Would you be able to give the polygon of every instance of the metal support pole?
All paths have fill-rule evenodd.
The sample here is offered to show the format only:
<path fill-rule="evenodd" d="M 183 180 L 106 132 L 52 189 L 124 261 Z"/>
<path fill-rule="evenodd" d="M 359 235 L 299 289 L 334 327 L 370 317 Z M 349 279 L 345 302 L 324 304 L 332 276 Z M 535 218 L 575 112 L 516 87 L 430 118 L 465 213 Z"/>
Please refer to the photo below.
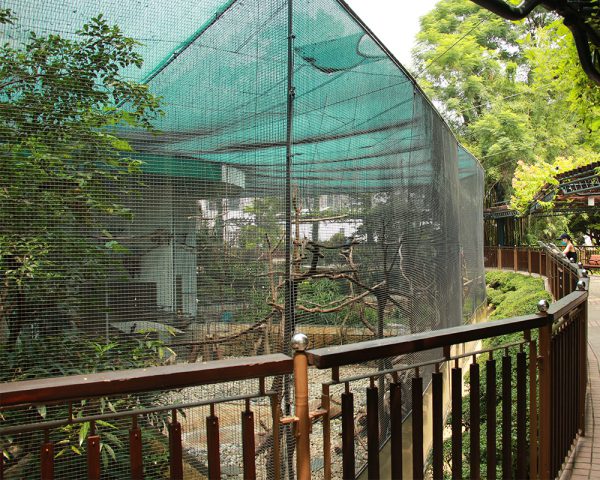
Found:
<path fill-rule="evenodd" d="M 292 0 L 288 0 L 288 24 L 287 55 L 288 59 L 287 66 L 287 95 L 286 158 L 285 197 L 285 313 L 284 340 L 284 345 L 288 345 L 289 340 L 295 328 L 295 321 L 294 317 L 295 309 L 294 301 L 295 297 L 294 292 L 294 285 L 292 275 L 292 226 L 291 222 L 292 210 L 292 195 L 291 176 L 292 178 L 293 113 L 295 90 L 293 84 L 294 61 L 293 56 L 293 7 Z"/>
<path fill-rule="evenodd" d="M 288 348 L 289 343 L 292 333 L 295 329 L 295 286 L 292 276 L 292 191 L 291 180 L 292 176 L 293 114 L 295 92 L 293 84 L 294 63 L 293 42 L 293 5 L 292 0 L 287 0 L 287 95 L 286 124 L 286 149 L 285 198 L 285 275 L 283 343 L 284 348 Z M 286 452 L 286 459 L 285 463 L 290 477 L 292 476 L 293 462 L 292 458 L 294 441 L 288 427 L 285 434 Z M 283 390 L 283 404 L 285 415 L 290 415 L 291 401 L 290 380 L 289 376 L 285 376 Z"/>
<path fill-rule="evenodd" d="M 296 425 L 296 478 L 299 480 L 307 480 L 311 477 L 310 454 L 310 422 L 308 404 L 308 358 L 305 351 L 308 346 L 308 339 L 305 334 L 297 333 L 292 338 L 291 345 L 294 352 L 294 371 L 295 415 L 298 419 Z"/>

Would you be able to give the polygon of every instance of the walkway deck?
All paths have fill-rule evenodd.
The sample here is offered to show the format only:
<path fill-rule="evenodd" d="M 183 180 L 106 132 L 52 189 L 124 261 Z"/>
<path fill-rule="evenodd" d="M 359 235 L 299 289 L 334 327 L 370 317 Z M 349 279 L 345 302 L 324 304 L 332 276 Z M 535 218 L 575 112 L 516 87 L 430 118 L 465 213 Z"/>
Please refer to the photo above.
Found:
<path fill-rule="evenodd" d="M 592 278 L 588 303 L 588 351 L 589 373 L 586 419 L 586 436 L 581 438 L 575 451 L 567 465 L 560 480 L 577 479 L 600 479 L 600 278 L 596 276 Z"/>

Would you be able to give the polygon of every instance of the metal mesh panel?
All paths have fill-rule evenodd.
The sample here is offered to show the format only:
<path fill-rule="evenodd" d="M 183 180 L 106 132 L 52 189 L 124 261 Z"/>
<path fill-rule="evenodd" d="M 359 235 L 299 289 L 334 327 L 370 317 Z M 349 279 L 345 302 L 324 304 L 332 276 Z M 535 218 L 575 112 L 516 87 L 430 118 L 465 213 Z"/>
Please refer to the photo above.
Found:
<path fill-rule="evenodd" d="M 483 196 L 484 174 L 483 170 L 475 158 L 463 148 L 459 148 L 460 207 L 461 211 L 460 220 L 461 269 L 463 288 L 463 317 L 466 322 L 470 321 L 477 309 L 485 303 L 486 298 L 484 268 L 483 259 L 483 204 L 481 200 Z"/>
<path fill-rule="evenodd" d="M 200 2 L 164 1 L 23 0 L 5 2 L 17 19 L 3 30 L 2 107 L 0 185 L 0 280 L 1 381 L 9 381 L 177 362 L 190 362 L 289 351 L 287 338 L 294 329 L 308 334 L 313 348 L 454 326 L 468 320 L 485 298 L 482 240 L 483 171 L 476 160 L 461 147 L 410 76 L 344 4 L 333 0 L 213 0 Z M 43 59 L 45 69 L 30 91 L 18 90 L 23 74 L 6 60 L 39 38 L 56 35 L 75 43 L 86 40 L 82 26 L 101 12 L 106 22 L 141 43 L 133 47 L 144 59 L 142 67 L 130 65 L 115 72 L 122 80 L 144 85 L 159 98 L 163 114 L 150 118 L 151 130 L 132 121 L 136 106 L 95 76 L 77 85 L 62 71 L 52 73 L 52 61 L 68 61 L 57 53 Z M 198 407 L 189 410 L 184 446 L 189 463 L 204 471 L 203 423 Z M 21 476 L 20 463 L 42 440 L 14 436 L 1 439 L 9 478 Z M 61 470 L 76 476 L 85 465 L 75 441 Z M 129 468 L 108 455 L 103 476 L 120 479 Z M 441 352 L 429 352 L 417 358 L 387 359 L 376 368 L 437 358 Z M 285 382 L 272 386 L 284 399 L 284 413 L 290 413 L 291 384 Z M 72 104 L 68 100 L 96 89 L 108 91 L 107 96 Z M 239 418 L 240 406 L 226 403 L 219 407 L 221 418 Z M 238 439 L 232 432 L 225 450 L 231 459 L 239 458 Z M 29 409 L 10 421 L 15 425 L 42 414 Z M 156 465 L 146 467 L 158 476 L 165 470 L 160 448 Z M 222 386 L 202 388 L 202 396 L 223 396 Z M 162 446 L 165 427 L 146 425 Z M 151 402 L 175 403 L 174 398 L 161 396 Z M 115 435 L 125 435 L 126 427 L 116 426 Z M 232 465 L 229 479 L 242 475 Z M 93 122 L 113 114 L 114 121 Z M 273 474 L 265 465 L 261 479 Z M 250 387 L 244 383 L 234 387 L 246 392 Z M 316 396 L 320 379 L 310 389 Z M 63 81 L 49 82 L 51 73 Z M 94 45 L 84 55 L 93 58 Z M 286 153 L 292 168 L 286 172 Z"/>

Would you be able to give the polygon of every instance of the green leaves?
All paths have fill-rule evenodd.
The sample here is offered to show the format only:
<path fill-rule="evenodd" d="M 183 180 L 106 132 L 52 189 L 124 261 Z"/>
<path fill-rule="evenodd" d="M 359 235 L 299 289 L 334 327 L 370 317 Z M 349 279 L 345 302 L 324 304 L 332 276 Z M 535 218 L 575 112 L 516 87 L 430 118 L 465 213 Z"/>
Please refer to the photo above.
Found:
<path fill-rule="evenodd" d="M 44 419 L 46 418 L 47 413 L 47 409 L 45 405 L 39 405 L 36 407 L 39 415 Z"/>
<path fill-rule="evenodd" d="M 441 104 L 450 124 L 456 129 L 460 138 L 483 163 L 489 189 L 498 187 L 499 194 L 507 192 L 506 198 L 514 191 L 513 207 L 523 210 L 537 188 L 551 179 L 548 172 L 560 158 L 567 158 L 576 164 L 600 148 L 600 90 L 589 81 L 579 66 L 572 36 L 566 27 L 556 20 L 556 15 L 538 8 L 524 21 L 510 22 L 496 16 L 466 0 L 441 0 L 429 14 L 422 18 L 414 55 L 417 70 L 426 82 L 426 91 Z M 515 169 L 518 173 L 513 183 Z"/>
<path fill-rule="evenodd" d="M 576 156 L 562 157 L 558 157 L 552 162 L 546 162 L 539 158 L 530 164 L 520 161 L 517 166 L 512 183 L 513 191 L 510 204 L 511 208 L 523 213 L 527 211 L 533 199 L 546 184 L 551 185 L 557 185 L 556 175 L 581 166 L 587 165 L 594 162 L 600 161 L 600 154 L 585 148 L 581 148 L 576 151 Z M 538 201 L 539 207 L 550 210 L 553 206 L 553 198 L 546 201 Z"/>
<path fill-rule="evenodd" d="M 121 75 L 124 68 L 142 66 L 142 57 L 135 51 L 139 43 L 124 35 L 117 25 L 109 25 L 100 14 L 83 25 L 74 38 L 32 33 L 20 48 L 6 44 L 0 47 L 0 195 L 0 224 L 4 225 L 0 238 L 0 298 L 4 306 L 0 311 L 0 323 L 13 315 L 19 289 L 26 289 L 28 306 L 48 299 L 76 316 L 78 304 L 74 292 L 83 284 L 101 280 L 105 272 L 118 270 L 114 254 L 127 254 L 127 249 L 114 239 L 103 240 L 107 217 L 130 217 L 131 212 L 122 205 L 122 193 L 128 191 L 140 169 L 141 161 L 125 155 L 133 150 L 130 144 L 115 133 L 118 126 L 125 126 L 129 129 L 151 129 L 153 120 L 161 115 L 160 99 L 149 92 L 148 87 L 128 80 Z M 0 24 L 15 21 L 9 10 L 0 10 Z M 13 323 L 12 341 L 17 338 L 21 325 Z M 36 321 L 34 311 L 28 321 Z"/>
<path fill-rule="evenodd" d="M 0 11 L 0 24 L 14 24 L 16 18 L 12 13 L 11 9 L 1 8 Z"/>

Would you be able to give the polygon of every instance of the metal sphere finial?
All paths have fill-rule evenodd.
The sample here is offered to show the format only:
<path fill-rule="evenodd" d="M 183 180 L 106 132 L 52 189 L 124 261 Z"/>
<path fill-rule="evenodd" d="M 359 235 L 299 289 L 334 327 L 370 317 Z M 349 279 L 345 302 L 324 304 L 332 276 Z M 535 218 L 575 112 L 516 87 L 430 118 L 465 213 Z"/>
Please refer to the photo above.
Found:
<path fill-rule="evenodd" d="M 537 307 L 539 312 L 547 312 L 550 306 L 549 302 L 545 299 L 543 299 L 538 302 Z"/>
<path fill-rule="evenodd" d="M 575 263 L 575 259 L 571 257 L 569 257 L 569 261 L 572 263 Z"/>
<path fill-rule="evenodd" d="M 587 270 L 586 269 L 582 269 L 581 272 L 582 277 L 587 278 L 589 274 Z"/>
<path fill-rule="evenodd" d="M 295 333 L 292 338 L 291 341 L 291 348 L 295 351 L 305 351 L 307 348 L 309 343 L 309 339 L 308 338 L 305 334 L 301 333 Z"/>
<path fill-rule="evenodd" d="M 578 262 L 578 264 L 577 264 L 579 269 L 582 269 L 583 268 L 583 264 L 582 262 Z"/>
<path fill-rule="evenodd" d="M 577 283 L 577 289 L 581 291 L 585 291 L 587 286 L 585 281 L 583 280 L 579 280 Z"/>

